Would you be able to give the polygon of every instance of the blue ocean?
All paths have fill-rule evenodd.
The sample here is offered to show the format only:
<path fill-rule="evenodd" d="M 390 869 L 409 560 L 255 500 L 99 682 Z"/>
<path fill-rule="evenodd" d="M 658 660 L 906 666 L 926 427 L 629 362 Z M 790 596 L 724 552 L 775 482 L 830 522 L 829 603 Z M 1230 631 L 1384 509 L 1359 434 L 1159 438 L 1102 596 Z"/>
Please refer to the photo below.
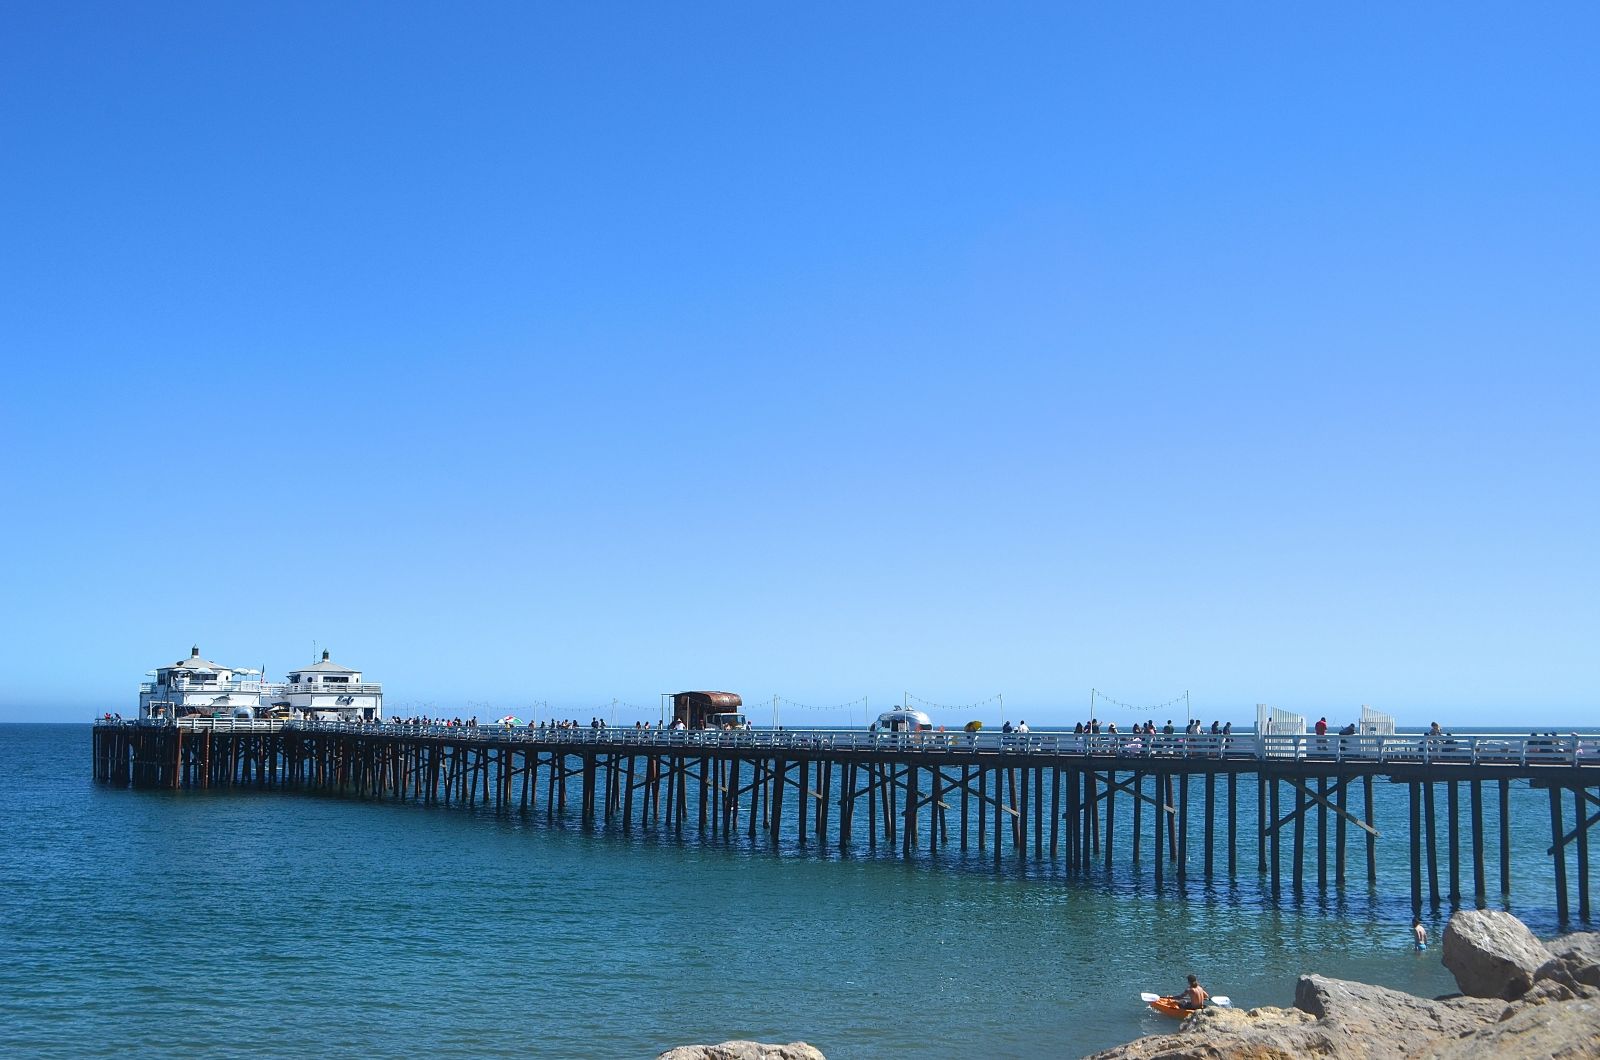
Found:
<path fill-rule="evenodd" d="M 1131 870 L 1123 847 L 1113 869 L 1075 880 L 1046 862 L 945 851 L 902 861 L 897 849 L 847 851 L 743 837 L 708 840 L 637 827 L 628 835 L 567 817 L 365 801 L 288 792 L 135 791 L 93 783 L 86 725 L 0 725 L 6 812 L 0 819 L 0 921 L 6 959 L 0 966 L 0 1054 L 51 1057 L 154 1055 L 651 1057 L 674 1045 L 739 1038 L 810 1041 L 830 1057 L 1075 1056 L 1170 1027 L 1136 1000 L 1139 990 L 1175 991 L 1188 971 L 1242 1006 L 1290 1003 L 1296 975 L 1310 970 L 1432 995 L 1454 990 L 1436 946 L 1448 909 L 1429 919 L 1436 943 L 1419 954 L 1410 941 L 1403 789 L 1380 783 L 1380 883 L 1368 890 L 1358 842 L 1351 840 L 1351 883 L 1342 895 L 1317 893 L 1314 870 L 1304 893 L 1272 903 L 1256 873 L 1253 838 L 1241 847 L 1239 878 L 1203 881 L 1192 859 L 1186 892 Z M 1515 786 L 1512 908 L 1542 934 L 1555 934 L 1545 798 Z"/>

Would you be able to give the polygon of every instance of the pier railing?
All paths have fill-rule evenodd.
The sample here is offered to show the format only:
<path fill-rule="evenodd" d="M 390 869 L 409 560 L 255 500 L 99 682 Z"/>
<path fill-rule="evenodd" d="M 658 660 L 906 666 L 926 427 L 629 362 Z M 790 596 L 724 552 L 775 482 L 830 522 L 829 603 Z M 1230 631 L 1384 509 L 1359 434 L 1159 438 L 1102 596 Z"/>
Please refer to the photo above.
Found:
<path fill-rule="evenodd" d="M 367 683 L 308 682 L 304 683 L 275 683 L 261 686 L 263 693 L 274 695 L 305 694 L 330 695 L 361 694 L 380 694 L 383 687 L 381 683 Z"/>
<path fill-rule="evenodd" d="M 203 693 L 246 693 L 261 692 L 271 687 L 258 679 L 221 681 L 203 681 L 178 679 L 164 686 L 153 682 L 140 682 L 140 694 L 152 694 L 162 688 L 172 692 Z"/>
<path fill-rule="evenodd" d="M 447 738 L 451 740 L 696 750 L 792 750 L 954 753 L 1101 757 L 1119 759 L 1219 759 L 1526 766 L 1535 765 L 1600 765 L 1600 735 L 1424 734 L 1369 735 L 1143 734 L 1084 734 L 1050 731 L 1022 733 L 984 732 L 876 732 L 857 729 L 786 729 L 682 730 L 626 727 L 572 728 L 489 725 L 471 726 L 389 721 L 374 723 L 186 717 L 176 724 L 185 730 L 245 733 L 291 731 Z M 141 721 L 121 724 L 162 725 L 170 723 Z"/>

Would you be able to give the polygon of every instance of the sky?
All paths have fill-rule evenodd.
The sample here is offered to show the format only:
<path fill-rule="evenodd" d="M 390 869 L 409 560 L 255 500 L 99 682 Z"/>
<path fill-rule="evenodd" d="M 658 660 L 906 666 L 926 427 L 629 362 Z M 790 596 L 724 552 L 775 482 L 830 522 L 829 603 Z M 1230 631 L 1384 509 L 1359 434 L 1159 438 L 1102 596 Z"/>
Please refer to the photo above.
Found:
<path fill-rule="evenodd" d="M 1600 53 L 1593 5 L 855 4 L 66 4 L 23 0 L 0 7 L 0 402 L 0 721 L 69 720 L 135 708 L 142 674 L 190 652 L 280 676 L 322 649 L 384 684 L 390 712 L 563 714 L 654 717 L 662 691 L 725 688 L 788 725 L 845 723 L 915 695 L 945 724 L 1007 716 L 1070 724 L 1090 711 L 1122 722 L 1188 691 L 1195 716 L 1249 722 L 1257 702 L 1344 722 L 1366 702 L 1409 723 L 1593 725 L 1600 691 L 1600 366 Z"/>

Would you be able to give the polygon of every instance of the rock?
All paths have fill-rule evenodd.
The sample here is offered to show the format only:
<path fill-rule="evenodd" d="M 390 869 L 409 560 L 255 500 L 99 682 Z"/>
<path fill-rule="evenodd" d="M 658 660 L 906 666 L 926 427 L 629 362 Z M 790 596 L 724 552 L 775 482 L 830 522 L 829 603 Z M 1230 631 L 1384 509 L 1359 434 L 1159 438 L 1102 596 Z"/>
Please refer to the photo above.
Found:
<path fill-rule="evenodd" d="M 1571 1001 L 1576 999 L 1600 997 L 1600 989 L 1563 978 L 1539 978 L 1521 998 L 1505 1007 L 1500 1018 L 1503 1021 L 1511 1018 L 1525 1008 L 1538 1005 Z"/>
<path fill-rule="evenodd" d="M 786 1044 L 771 1044 L 740 1040 L 731 1040 L 719 1044 L 681 1046 L 659 1054 L 656 1060 L 826 1060 L 823 1053 L 803 1041 Z"/>
<path fill-rule="evenodd" d="M 1454 913 L 1446 926 L 1443 941 L 1443 964 L 1454 976 L 1462 992 L 1475 997 L 1514 1000 L 1528 990 L 1538 969 L 1551 959 L 1551 953 L 1519 919 L 1503 911 L 1470 910 Z"/>
<path fill-rule="evenodd" d="M 1535 981 L 1554 980 L 1573 988 L 1584 986 L 1600 988 L 1600 933 L 1574 933 L 1558 938 L 1545 945 L 1553 957 L 1535 972 Z"/>
<path fill-rule="evenodd" d="M 1575 956 L 1556 956 L 1537 969 L 1534 976 L 1534 986 L 1529 993 L 1544 983 L 1558 983 L 1574 989 L 1579 987 L 1600 988 L 1600 965 Z"/>
<path fill-rule="evenodd" d="M 1600 1056 L 1600 999 L 1580 999 L 1561 1003 L 1511 1006 L 1520 1010 L 1508 1019 L 1453 1040 L 1438 1042 L 1419 1055 L 1419 1060 L 1475 1060 L 1482 1057 L 1511 1058 L 1587 1058 Z"/>
<path fill-rule="evenodd" d="M 1547 950 L 1555 957 L 1575 957 L 1587 963 L 1600 965 L 1600 932 L 1579 932 L 1560 936 L 1544 944 Z"/>
<path fill-rule="evenodd" d="M 1600 1000 L 1600 935 L 1585 933 L 1563 936 L 1546 945 L 1553 956 L 1535 971 L 1533 985 L 1519 999 L 1507 1006 L 1502 1015 L 1502 1021 L 1512 1020 L 1528 1007 L 1581 1000 Z"/>
<path fill-rule="evenodd" d="M 1381 987 L 1308 974 L 1298 980 L 1294 1009 L 1261 1008 L 1243 1012 L 1211 1008 L 1185 1021 L 1176 1033 L 1154 1036 L 1097 1055 L 1099 1060 L 1272 1060 L 1325 1055 L 1353 1060 L 1402 1060 L 1416 1055 L 1430 1043 L 1467 1034 L 1494 1023 L 1506 1007 L 1500 1001 L 1460 997 L 1433 1001 Z"/>
<path fill-rule="evenodd" d="M 1561 1060 L 1600 1056 L 1600 934 L 1568 935 L 1543 946 L 1518 920 L 1505 913 L 1465 912 L 1454 915 L 1446 929 L 1444 962 L 1466 994 L 1428 1000 L 1390 989 L 1314 975 L 1301 976 L 1296 985 L 1295 1009 L 1208 1009 L 1185 1020 L 1175 1032 L 1151 1036 L 1095 1055 L 1094 1060 L 1286 1060 L 1303 1057 L 1333 1057 L 1352 1060 L 1473 1060 L 1483 1056 Z"/>
<path fill-rule="evenodd" d="M 1301 976 L 1296 987 L 1295 1006 L 1313 1015 L 1332 1032 L 1359 1040 L 1376 1039 L 1375 1044 L 1387 1044 L 1387 1050 L 1367 1053 L 1373 1056 L 1409 1056 L 1409 1048 L 1431 1039 L 1466 1034 L 1500 1018 L 1505 1006 L 1497 1001 L 1466 997 L 1430 1000 L 1382 987 L 1313 975 Z"/>
<path fill-rule="evenodd" d="M 1317 1027 L 1313 1016 L 1298 1010 L 1264 1007 L 1245 1011 L 1212 1007 L 1186 1019 L 1175 1033 L 1148 1036 L 1094 1055 L 1090 1060 L 1290 1060 L 1313 1055 L 1334 1055 L 1336 1042 Z"/>

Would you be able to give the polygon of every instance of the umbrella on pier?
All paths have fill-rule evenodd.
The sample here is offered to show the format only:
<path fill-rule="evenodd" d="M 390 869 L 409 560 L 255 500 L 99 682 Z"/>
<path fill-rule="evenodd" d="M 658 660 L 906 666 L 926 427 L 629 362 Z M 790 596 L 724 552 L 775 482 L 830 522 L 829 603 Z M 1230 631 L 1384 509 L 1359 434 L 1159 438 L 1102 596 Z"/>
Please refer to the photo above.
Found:
<path fill-rule="evenodd" d="M 524 724 L 521 719 L 511 715 L 507 715 L 499 719 L 498 723 L 502 725 L 513 726 L 520 726 Z"/>

